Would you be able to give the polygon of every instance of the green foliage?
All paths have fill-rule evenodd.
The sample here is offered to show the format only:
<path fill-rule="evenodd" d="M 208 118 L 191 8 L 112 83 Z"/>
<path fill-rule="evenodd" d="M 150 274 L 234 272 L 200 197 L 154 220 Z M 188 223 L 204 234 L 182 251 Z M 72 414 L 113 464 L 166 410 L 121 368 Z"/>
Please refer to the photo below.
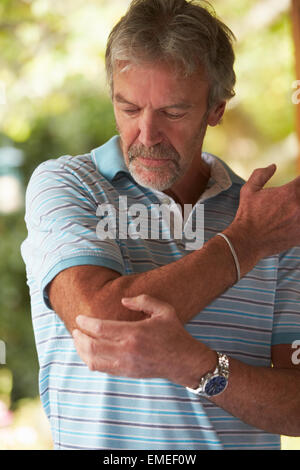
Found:
<path fill-rule="evenodd" d="M 24 151 L 24 162 L 21 169 L 24 192 L 33 171 L 39 163 L 50 158 L 56 158 L 64 154 L 74 155 L 87 152 L 105 142 L 115 131 L 112 108 L 108 97 L 99 85 L 82 74 L 76 73 L 67 74 L 61 84 L 53 87 L 43 96 L 31 97 L 22 92 L 20 99 L 15 97 L 13 90 L 19 87 L 23 77 L 25 83 L 29 67 L 39 60 L 42 48 L 59 61 L 65 58 L 69 35 L 64 33 L 63 18 L 62 14 L 45 12 L 37 17 L 31 7 L 29 2 L 9 1 L 0 3 L 0 39 L 2 70 L 0 76 L 7 84 L 10 107 L 5 107 L 1 123 L 0 146 L 14 146 Z M 0 366 L 13 372 L 13 387 L 10 396 L 13 408 L 20 398 L 38 396 L 38 364 L 31 319 L 29 291 L 26 281 L 25 267 L 20 252 L 20 245 L 27 235 L 24 219 L 24 209 L 16 213 L 0 216 L 0 339 L 6 343 L 6 366 Z M 29 32 L 41 39 L 29 41 L 28 48 L 24 48 L 24 40 Z M 51 47 L 48 40 L 52 41 Z"/>
<path fill-rule="evenodd" d="M 38 383 L 37 379 L 38 367 L 31 321 L 28 287 L 26 283 L 25 267 L 20 254 L 20 245 L 27 235 L 23 211 L 17 213 L 0 216 L 0 232 L 1 236 L 0 253 L 0 312 L 1 338 L 7 344 L 7 365 L 13 371 L 14 379 L 14 385 L 12 395 L 13 402 L 24 396 L 32 397 L 38 395 Z M 86 152 L 104 143 L 114 132 L 114 122 L 110 102 L 95 90 L 86 86 L 77 79 L 72 79 L 66 87 L 66 96 L 70 104 L 64 111 L 58 114 L 52 113 L 45 115 L 41 112 L 36 116 L 36 120 L 32 122 L 31 137 L 25 142 L 17 146 L 23 150 L 25 155 L 24 164 L 22 168 L 23 179 L 26 186 L 33 171 L 38 164 L 50 158 L 56 158 L 63 154 L 69 154 L 73 155 Z M 53 94 L 48 100 L 55 99 Z"/>
<path fill-rule="evenodd" d="M 31 137 L 23 143 L 19 143 L 18 147 L 24 151 L 26 156 L 23 171 L 26 183 L 37 164 L 45 160 L 58 157 L 65 154 L 74 155 L 85 153 L 102 144 L 116 132 L 111 103 L 108 98 L 93 85 L 85 82 L 83 78 L 78 76 L 68 78 L 62 88 L 56 90 L 43 101 L 42 108 L 37 111 L 35 118 L 31 123 Z"/>
<path fill-rule="evenodd" d="M 37 393 L 37 385 L 36 381 L 37 371 L 37 362 L 33 338 L 29 304 L 29 297 L 24 270 L 24 265 L 20 256 L 19 246 L 26 235 L 23 212 L 10 215 L 2 216 L 0 220 L 0 231 L 1 235 L 0 254 L 0 275 L 1 281 L 0 285 L 1 339 L 6 343 L 6 358 L 7 366 L 13 371 L 13 380 L 14 386 L 12 392 L 12 398 L 13 402 L 17 399 L 23 396 L 35 396 Z"/>

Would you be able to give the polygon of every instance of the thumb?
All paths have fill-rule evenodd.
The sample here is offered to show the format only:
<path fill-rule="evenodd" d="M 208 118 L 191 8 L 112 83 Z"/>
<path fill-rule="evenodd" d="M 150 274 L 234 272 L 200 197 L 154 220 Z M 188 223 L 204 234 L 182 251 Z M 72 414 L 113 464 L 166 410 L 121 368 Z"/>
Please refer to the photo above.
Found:
<path fill-rule="evenodd" d="M 173 312 L 174 311 L 173 306 L 169 304 L 158 299 L 145 294 L 142 294 L 135 297 L 126 298 L 122 298 L 122 304 L 129 309 L 138 311 L 142 311 L 146 314 L 151 315 L 155 315 Z"/>
<path fill-rule="evenodd" d="M 261 190 L 274 174 L 276 170 L 276 164 L 272 164 L 267 167 L 263 168 L 255 169 L 252 173 L 246 184 L 253 190 L 251 191 L 257 191 Z"/>

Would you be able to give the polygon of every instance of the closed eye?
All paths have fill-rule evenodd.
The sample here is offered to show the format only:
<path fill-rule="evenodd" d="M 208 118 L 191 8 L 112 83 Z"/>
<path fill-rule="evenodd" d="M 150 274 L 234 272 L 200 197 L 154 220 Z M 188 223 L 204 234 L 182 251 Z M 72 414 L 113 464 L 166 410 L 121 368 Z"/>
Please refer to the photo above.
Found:
<path fill-rule="evenodd" d="M 185 113 L 171 113 L 164 111 L 163 110 L 164 115 L 169 119 L 174 120 L 179 119 L 185 116 L 187 114 Z"/>
<path fill-rule="evenodd" d="M 139 109 L 125 109 L 122 111 L 129 115 L 133 115 L 139 112 Z"/>

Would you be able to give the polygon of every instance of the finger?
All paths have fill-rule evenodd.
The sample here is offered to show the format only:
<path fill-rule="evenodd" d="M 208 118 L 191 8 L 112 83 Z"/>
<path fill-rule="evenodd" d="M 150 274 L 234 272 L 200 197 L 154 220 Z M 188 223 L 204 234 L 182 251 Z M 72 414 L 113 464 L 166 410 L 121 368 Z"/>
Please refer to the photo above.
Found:
<path fill-rule="evenodd" d="M 80 357 L 83 361 L 89 368 L 90 370 L 95 371 L 116 375 L 120 375 L 118 369 L 118 361 L 111 358 L 105 358 L 101 356 L 93 354 L 89 354 L 84 346 L 84 341 L 81 335 L 83 334 L 77 330 L 73 331 L 74 342 L 77 352 Z"/>
<path fill-rule="evenodd" d="M 274 174 L 276 170 L 276 164 L 272 164 L 268 166 L 269 167 L 254 170 L 249 179 L 248 180 L 247 185 L 249 188 L 250 186 L 253 191 L 257 191 L 261 190 Z"/>
<path fill-rule="evenodd" d="M 126 298 L 122 298 L 122 302 L 124 306 L 125 306 L 129 309 L 140 311 L 142 311 L 147 314 L 151 315 L 164 314 L 174 312 L 174 308 L 169 304 L 158 299 L 145 294 L 140 295 L 135 297 Z"/>
<path fill-rule="evenodd" d="M 112 341 L 104 339 L 95 339 L 85 334 L 80 331 L 75 329 L 72 334 L 76 348 L 80 356 L 84 359 L 86 363 L 94 362 L 96 358 L 106 360 L 110 360 L 112 361 L 116 359 L 120 353 L 120 347 L 119 343 Z"/>
<path fill-rule="evenodd" d="M 131 332 L 135 325 L 135 323 L 141 323 L 139 322 L 116 321 L 112 320 L 102 320 L 97 318 L 80 315 L 76 317 L 76 322 L 81 331 L 94 338 L 99 338 L 108 339 L 116 341 L 121 339 L 127 336 Z"/>

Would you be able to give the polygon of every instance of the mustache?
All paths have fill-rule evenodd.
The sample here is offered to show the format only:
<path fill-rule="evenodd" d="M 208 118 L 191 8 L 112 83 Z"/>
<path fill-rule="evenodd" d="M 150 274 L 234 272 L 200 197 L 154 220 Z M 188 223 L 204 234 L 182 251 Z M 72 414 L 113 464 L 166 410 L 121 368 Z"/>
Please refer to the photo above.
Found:
<path fill-rule="evenodd" d="M 180 156 L 176 150 L 172 147 L 164 143 L 160 143 L 148 148 L 142 145 L 134 145 L 129 148 L 128 152 L 129 162 L 132 162 L 134 159 L 139 157 L 153 159 L 153 160 L 158 159 L 162 160 L 167 159 L 171 159 L 178 163 Z"/>

